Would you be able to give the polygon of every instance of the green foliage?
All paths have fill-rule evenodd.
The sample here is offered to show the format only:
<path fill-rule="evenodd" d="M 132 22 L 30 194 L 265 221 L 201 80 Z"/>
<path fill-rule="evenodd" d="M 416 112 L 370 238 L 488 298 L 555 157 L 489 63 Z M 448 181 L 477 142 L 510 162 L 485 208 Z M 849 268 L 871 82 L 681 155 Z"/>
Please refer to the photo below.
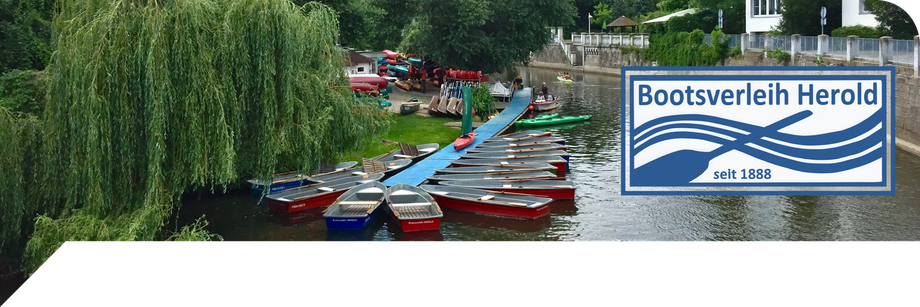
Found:
<path fill-rule="evenodd" d="M 460 130 L 444 125 L 449 122 L 459 122 L 459 120 L 442 117 L 425 117 L 414 114 L 404 115 L 393 114 L 391 117 L 393 121 L 388 132 L 382 138 L 389 141 L 415 144 L 438 143 L 441 147 L 448 146 L 460 135 Z M 358 161 L 363 157 L 374 157 L 398 148 L 396 145 L 383 143 L 380 139 L 367 140 L 362 150 L 350 153 L 342 157 L 342 161 Z"/>
<path fill-rule="evenodd" d="M 833 30 L 841 26 L 842 21 L 841 6 L 841 0 L 815 0 L 813 1 L 783 1 L 782 12 L 782 18 L 777 29 L 784 35 L 798 34 L 808 36 L 816 36 L 821 34 L 820 13 L 821 7 L 826 7 L 827 13 L 827 23 L 824 27 L 824 33 L 832 33 Z"/>
<path fill-rule="evenodd" d="M 885 1 L 877 0 L 865 0 L 865 9 L 875 15 L 876 19 L 879 23 L 879 27 L 883 33 L 897 39 L 905 39 L 909 40 L 918 34 L 917 26 L 908 13 L 896 5 Z"/>
<path fill-rule="evenodd" d="M 13 70 L 1 75 L 0 76 L 0 106 L 5 107 L 14 112 L 18 112 L 35 115 L 39 115 L 45 99 L 47 79 L 47 75 L 44 71 L 24 70 Z"/>
<path fill-rule="evenodd" d="M 515 64 L 528 61 L 532 52 L 539 52 L 552 37 L 545 27 L 567 25 L 571 23 L 575 14 L 574 1 L 532 0 L 500 1 L 474 0 L 444 1 L 440 0 L 420 0 L 420 12 L 411 26 L 415 29 L 411 36 L 404 37 L 404 51 L 424 54 L 439 61 L 443 66 L 459 69 L 482 71 L 488 73 L 500 71 Z M 445 14 L 449 14 L 451 18 L 445 18 Z"/>
<path fill-rule="evenodd" d="M 49 24 L 52 17 L 54 0 L 0 0 L 0 74 L 15 69 L 27 70 L 32 69 L 42 70 L 47 63 L 51 53 L 50 41 L 51 31 Z"/>
<path fill-rule="evenodd" d="M 653 35 L 650 39 L 650 45 L 646 53 L 648 60 L 655 61 L 661 66 L 713 66 L 721 63 L 723 64 L 729 53 L 728 40 L 726 36 L 720 31 L 712 31 L 712 46 L 703 43 L 704 33 L 700 30 L 695 30 L 692 32 L 675 32 Z"/>
<path fill-rule="evenodd" d="M 166 241 L 202 241 L 223 240 L 221 236 L 215 234 L 211 234 L 205 229 L 209 223 L 205 220 L 205 215 L 196 220 L 194 224 L 183 226 L 179 232 L 172 234 Z"/>
<path fill-rule="evenodd" d="M 357 103 L 342 69 L 344 52 L 334 45 L 338 27 L 334 10 L 312 2 L 300 8 L 285 0 L 177 0 L 155 1 L 131 0 L 60 0 L 54 23 L 56 52 L 48 66 L 48 97 L 40 119 L 16 119 L 8 112 L 0 115 L 1 176 L 6 184 L 0 192 L 0 206 L 5 213 L 0 232 L 6 239 L 22 231 L 13 221 L 40 214 L 25 251 L 25 266 L 31 273 L 66 240 L 155 240 L 179 197 L 188 189 L 219 189 L 246 177 L 270 178 L 277 171 L 294 169 L 309 173 L 323 161 L 334 161 L 343 153 L 359 150 L 364 143 L 385 131 L 388 121 L 375 107 Z M 202 238 L 202 227 L 192 227 L 181 238 Z"/>
<path fill-rule="evenodd" d="M 877 38 L 885 36 L 879 29 L 866 26 L 862 25 L 857 25 L 853 26 L 848 26 L 842 27 L 835 29 L 831 32 L 831 36 L 838 37 L 846 37 L 851 35 L 855 35 L 864 38 Z"/>
<path fill-rule="evenodd" d="M 709 31 L 718 27 L 718 20 L 717 11 L 707 10 L 701 10 L 694 14 L 688 14 L 681 16 L 670 18 L 666 23 L 665 27 L 668 32 L 690 32 L 699 29 L 705 31 Z"/>
<path fill-rule="evenodd" d="M 666 23 L 660 23 L 662 22 L 648 24 L 644 24 L 644 22 L 650 20 L 661 17 L 666 16 L 672 12 L 666 11 L 659 11 L 648 12 L 647 14 L 638 16 L 635 21 L 640 24 L 639 31 L 643 33 L 658 34 L 666 32 Z"/>
<path fill-rule="evenodd" d="M 778 62 L 784 64 L 788 63 L 791 59 L 791 55 L 780 48 L 775 48 L 773 49 L 768 49 L 767 52 L 767 56 L 774 59 Z"/>
<path fill-rule="evenodd" d="M 691 7 L 696 7 L 696 1 L 694 0 L 689 1 L 685 0 L 658 0 L 657 6 L 660 10 L 673 12 L 676 11 L 687 9 Z"/>
<path fill-rule="evenodd" d="M 591 21 L 592 24 L 599 25 L 606 29 L 606 25 L 611 21 L 615 19 L 612 16 L 612 11 L 609 6 L 605 3 L 600 3 L 594 7 L 593 17 Z"/>
<path fill-rule="evenodd" d="M 720 30 L 726 33 L 742 33 L 746 32 L 745 23 L 745 0 L 693 0 L 698 4 L 694 7 L 709 11 L 715 19 L 713 25 L 718 25 L 718 11 L 723 9 L 723 26 Z"/>
<path fill-rule="evenodd" d="M 474 87 L 472 89 L 472 102 L 475 113 L 482 121 L 486 121 L 488 117 L 495 113 L 496 110 L 494 106 L 494 98 L 491 94 L 487 86 L 483 85 L 482 86 Z"/>

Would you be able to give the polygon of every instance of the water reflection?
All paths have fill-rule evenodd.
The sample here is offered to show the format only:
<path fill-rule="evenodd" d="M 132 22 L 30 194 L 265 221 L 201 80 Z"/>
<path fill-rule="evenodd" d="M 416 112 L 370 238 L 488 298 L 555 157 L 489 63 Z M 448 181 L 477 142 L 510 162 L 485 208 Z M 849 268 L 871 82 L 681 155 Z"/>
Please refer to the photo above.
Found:
<path fill-rule="evenodd" d="M 538 232 L 545 229 L 551 225 L 551 219 L 549 215 L 533 220 L 525 220 L 492 216 L 486 216 L 474 213 L 449 209 L 444 209 L 445 213 L 442 222 L 447 223 L 467 226 L 484 231 L 495 229 L 503 229 L 526 233 Z M 552 211 L 556 207 L 551 207 Z"/>

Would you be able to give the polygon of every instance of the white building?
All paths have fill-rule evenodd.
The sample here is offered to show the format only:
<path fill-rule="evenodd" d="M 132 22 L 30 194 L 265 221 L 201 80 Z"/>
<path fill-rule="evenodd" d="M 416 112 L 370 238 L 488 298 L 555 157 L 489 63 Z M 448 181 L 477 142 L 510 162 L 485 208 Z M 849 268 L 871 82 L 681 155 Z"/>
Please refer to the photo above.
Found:
<path fill-rule="evenodd" d="M 345 65 L 346 73 L 350 75 L 355 74 L 376 74 L 377 70 L 376 61 L 358 53 L 352 50 L 348 50 L 348 56 L 345 61 Z"/>
<path fill-rule="evenodd" d="M 782 17 L 780 11 L 782 0 L 747 0 L 745 3 L 747 13 L 746 16 L 746 32 L 752 34 L 757 34 L 769 31 L 778 26 Z M 841 12 L 828 12 L 828 14 L 842 14 L 842 26 L 864 25 L 875 28 L 878 24 L 875 19 L 875 15 L 866 12 L 864 8 L 864 0 L 842 0 L 842 7 Z M 789 0 L 792 1 L 803 1 L 801 0 Z"/>

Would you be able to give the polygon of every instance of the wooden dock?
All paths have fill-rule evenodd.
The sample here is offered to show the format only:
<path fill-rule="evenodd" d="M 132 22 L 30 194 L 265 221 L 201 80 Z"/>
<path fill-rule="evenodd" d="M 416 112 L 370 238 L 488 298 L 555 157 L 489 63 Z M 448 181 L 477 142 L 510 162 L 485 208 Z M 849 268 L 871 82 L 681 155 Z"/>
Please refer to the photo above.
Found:
<path fill-rule="evenodd" d="M 451 144 L 442 149 L 423 160 L 384 181 L 383 184 L 387 186 L 392 186 L 401 183 L 417 186 L 426 180 L 426 177 L 434 175 L 436 169 L 445 168 L 449 166 L 451 161 L 458 159 L 460 155 L 466 153 L 466 148 L 459 151 L 456 151 Z M 471 148 L 483 142 L 483 140 L 502 133 L 513 125 L 528 109 L 532 94 L 532 88 L 524 88 L 514 92 L 512 100 L 504 110 L 475 130 L 476 138 L 472 145 L 466 147 Z"/>

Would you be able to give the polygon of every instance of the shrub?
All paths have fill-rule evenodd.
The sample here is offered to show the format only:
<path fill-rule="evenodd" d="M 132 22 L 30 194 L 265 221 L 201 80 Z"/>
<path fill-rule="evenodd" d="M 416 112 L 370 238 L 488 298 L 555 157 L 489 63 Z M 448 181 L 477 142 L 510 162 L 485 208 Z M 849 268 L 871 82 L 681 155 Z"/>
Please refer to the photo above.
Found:
<path fill-rule="evenodd" d="M 852 35 L 855 35 L 861 38 L 877 38 L 885 36 L 883 32 L 878 29 L 862 25 L 858 25 L 854 26 L 850 26 L 842 27 L 836 29 L 831 32 L 831 36 L 838 37 L 844 37 Z"/>

